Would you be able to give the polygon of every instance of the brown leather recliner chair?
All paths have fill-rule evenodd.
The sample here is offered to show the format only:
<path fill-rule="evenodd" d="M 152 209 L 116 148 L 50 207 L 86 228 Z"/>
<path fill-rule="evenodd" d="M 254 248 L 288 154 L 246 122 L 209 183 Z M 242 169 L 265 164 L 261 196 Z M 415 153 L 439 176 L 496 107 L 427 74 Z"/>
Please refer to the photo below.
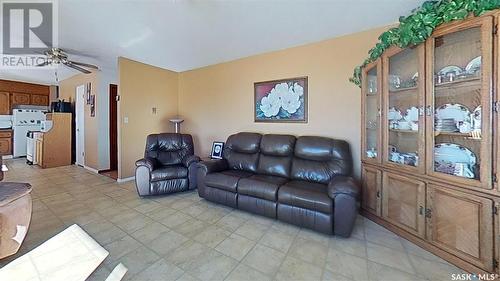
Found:
<path fill-rule="evenodd" d="M 192 136 L 187 134 L 166 133 L 149 135 L 147 138 L 144 158 L 136 161 L 136 166 L 135 179 L 137 191 L 140 196 L 167 194 L 189 190 L 196 188 L 196 164 L 200 159 L 194 152 Z"/>
<path fill-rule="evenodd" d="M 207 161 L 198 163 L 197 181 L 199 195 L 208 200 L 280 220 L 328 234 L 334 234 L 346 237 L 350 236 L 358 213 L 358 205 L 359 187 L 351 177 L 352 169 L 352 158 L 349 145 L 346 141 L 310 136 L 296 137 L 289 135 L 262 135 L 255 133 L 239 133 L 229 137 L 223 152 L 223 159 Z"/>

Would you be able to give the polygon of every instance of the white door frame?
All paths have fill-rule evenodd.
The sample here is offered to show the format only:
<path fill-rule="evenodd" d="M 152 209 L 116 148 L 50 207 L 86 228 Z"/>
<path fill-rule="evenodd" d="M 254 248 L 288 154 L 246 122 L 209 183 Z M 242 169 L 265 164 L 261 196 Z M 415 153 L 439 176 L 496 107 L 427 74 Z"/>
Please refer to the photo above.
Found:
<path fill-rule="evenodd" d="M 85 166 L 85 85 L 81 85 L 76 87 L 75 92 L 75 124 L 76 124 L 75 128 L 76 132 L 75 131 L 76 145 L 76 161 L 75 159 L 76 164 L 81 166 Z"/>

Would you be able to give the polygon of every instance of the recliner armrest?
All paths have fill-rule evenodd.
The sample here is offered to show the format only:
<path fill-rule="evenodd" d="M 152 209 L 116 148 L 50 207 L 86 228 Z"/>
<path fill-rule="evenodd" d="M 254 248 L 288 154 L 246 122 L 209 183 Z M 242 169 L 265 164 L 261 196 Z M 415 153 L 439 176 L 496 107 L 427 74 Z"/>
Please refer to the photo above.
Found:
<path fill-rule="evenodd" d="M 200 161 L 200 157 L 199 157 L 195 155 L 190 155 L 185 157 L 182 159 L 182 163 L 187 169 L 191 164 L 196 163 Z"/>
<path fill-rule="evenodd" d="M 219 172 L 228 169 L 228 165 L 226 160 L 224 159 L 211 159 L 213 160 L 204 161 L 197 163 L 199 169 L 200 169 L 204 170 L 205 174 L 213 173 L 215 172 Z"/>
<path fill-rule="evenodd" d="M 148 167 L 149 170 L 152 171 L 156 168 L 158 164 L 156 159 L 150 157 L 146 157 L 142 159 L 136 161 L 135 165 L 137 166 L 135 167 L 144 166 Z"/>
<path fill-rule="evenodd" d="M 341 194 L 349 195 L 357 199 L 359 195 L 360 189 L 359 185 L 358 185 L 352 177 L 344 176 L 335 176 L 330 182 L 328 186 L 328 193 L 329 197 L 333 199 L 334 198 L 338 195 Z"/>

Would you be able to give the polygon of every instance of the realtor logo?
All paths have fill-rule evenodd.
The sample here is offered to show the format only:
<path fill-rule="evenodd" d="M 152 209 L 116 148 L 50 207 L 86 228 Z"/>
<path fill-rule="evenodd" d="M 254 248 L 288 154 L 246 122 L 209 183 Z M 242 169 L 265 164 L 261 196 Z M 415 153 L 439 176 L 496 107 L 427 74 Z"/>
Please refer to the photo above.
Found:
<path fill-rule="evenodd" d="M 57 26 L 55 18 L 57 15 L 56 4 L 55 0 L 49 1 L 38 1 L 34 0 L 30 1 L 14 1 L 0 0 L 2 11 L 2 53 L 5 55 L 11 55 L 32 54 L 36 53 L 41 54 L 46 50 L 51 48 L 56 45 L 56 30 Z"/>

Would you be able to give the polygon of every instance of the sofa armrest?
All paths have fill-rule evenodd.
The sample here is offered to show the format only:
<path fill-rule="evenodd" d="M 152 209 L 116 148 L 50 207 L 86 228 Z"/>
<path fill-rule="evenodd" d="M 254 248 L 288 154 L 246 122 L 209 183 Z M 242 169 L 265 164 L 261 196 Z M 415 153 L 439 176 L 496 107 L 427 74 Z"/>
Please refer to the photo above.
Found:
<path fill-rule="evenodd" d="M 152 171 L 156 168 L 158 164 L 156 159 L 150 157 L 146 157 L 142 159 L 136 161 L 135 165 L 137 166 L 135 167 L 145 166 L 151 171 Z"/>
<path fill-rule="evenodd" d="M 329 197 L 333 199 L 338 195 L 340 194 L 349 195 L 357 199 L 359 195 L 360 190 L 359 186 L 352 177 L 344 176 L 335 176 L 330 182 L 328 186 L 328 193 Z"/>
<path fill-rule="evenodd" d="M 205 174 L 213 173 L 215 172 L 219 172 L 227 169 L 228 167 L 227 161 L 224 159 L 210 159 L 212 160 L 204 161 L 197 163 L 199 169 L 204 171 Z"/>
<path fill-rule="evenodd" d="M 184 157 L 182 160 L 182 164 L 187 168 L 189 168 L 190 165 L 194 163 L 196 163 L 200 161 L 200 157 L 199 157 L 195 155 L 191 155 Z"/>
<path fill-rule="evenodd" d="M 349 237 L 353 230 L 358 213 L 358 205 L 359 187 L 353 178 L 344 176 L 335 176 L 330 182 L 328 186 L 328 195 L 334 202 L 334 216 L 333 231 L 336 236 Z"/>

